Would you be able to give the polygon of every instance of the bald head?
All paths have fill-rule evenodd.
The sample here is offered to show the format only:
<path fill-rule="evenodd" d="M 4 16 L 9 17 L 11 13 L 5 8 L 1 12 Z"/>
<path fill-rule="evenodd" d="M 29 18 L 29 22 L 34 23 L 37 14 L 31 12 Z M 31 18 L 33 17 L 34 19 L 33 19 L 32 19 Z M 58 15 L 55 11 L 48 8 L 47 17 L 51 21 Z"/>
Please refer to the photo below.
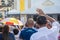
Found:
<path fill-rule="evenodd" d="M 27 24 L 30 26 L 34 26 L 34 22 L 33 18 L 29 18 L 27 21 Z"/>
<path fill-rule="evenodd" d="M 34 23 L 34 20 L 31 18 L 30 17 L 27 21 L 28 24 L 30 24 Z"/>

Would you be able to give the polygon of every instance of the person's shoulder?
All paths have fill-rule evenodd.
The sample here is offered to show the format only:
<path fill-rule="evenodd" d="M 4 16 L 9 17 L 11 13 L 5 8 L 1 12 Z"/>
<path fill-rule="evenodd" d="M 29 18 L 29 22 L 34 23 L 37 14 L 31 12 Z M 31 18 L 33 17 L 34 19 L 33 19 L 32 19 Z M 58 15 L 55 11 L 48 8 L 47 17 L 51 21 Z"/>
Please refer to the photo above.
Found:
<path fill-rule="evenodd" d="M 11 39 L 15 40 L 15 37 L 13 33 L 9 33 L 9 36 L 10 40 L 13 40 Z"/>
<path fill-rule="evenodd" d="M 38 31 L 32 28 L 28 28 L 28 29 L 25 30 L 28 31 L 32 31 L 36 32 Z"/>
<path fill-rule="evenodd" d="M 10 32 L 9 32 L 9 34 L 14 34 Z"/>
<path fill-rule="evenodd" d="M 45 36 L 46 35 L 42 32 L 43 33 L 39 32 L 37 32 L 33 34 L 32 35 L 30 38 L 32 40 L 38 39 Z"/>
<path fill-rule="evenodd" d="M 0 33 L 0 38 L 2 35 L 2 33 Z"/>
<path fill-rule="evenodd" d="M 23 32 L 27 30 L 28 29 L 25 29 L 21 30 L 21 32 Z"/>
<path fill-rule="evenodd" d="M 52 24 L 52 29 L 56 29 L 54 28 L 58 29 L 57 28 L 59 29 L 60 25 L 58 21 L 54 21 Z"/>
<path fill-rule="evenodd" d="M 9 36 L 14 36 L 14 34 L 9 32 Z"/>
<path fill-rule="evenodd" d="M 32 33 L 32 37 L 37 35 L 39 33 L 37 32 L 33 34 Z"/>
<path fill-rule="evenodd" d="M 23 30 L 20 32 L 24 32 L 28 31 L 28 32 L 32 31 L 37 32 L 35 29 L 31 28 L 28 28 Z"/>
<path fill-rule="evenodd" d="M 37 32 L 33 34 L 32 34 L 30 38 L 30 39 L 34 39 L 33 40 L 37 38 L 38 36 L 38 32 Z"/>
<path fill-rule="evenodd" d="M 28 30 L 26 29 L 22 30 L 21 31 L 22 35 L 23 34 Z"/>
<path fill-rule="evenodd" d="M 38 32 L 37 32 L 31 35 L 33 36 L 30 37 L 35 37 L 40 33 Z"/>
<path fill-rule="evenodd" d="M 21 31 L 22 32 L 29 30 L 34 30 L 31 28 L 27 28 Z"/>
<path fill-rule="evenodd" d="M 60 25 L 58 21 L 54 21 L 53 23 L 52 21 L 52 25 Z"/>
<path fill-rule="evenodd" d="M 32 31 L 37 32 L 37 30 L 32 28 L 31 30 L 34 30 Z"/>
<path fill-rule="evenodd" d="M 15 38 L 14 34 L 9 32 L 9 35 L 8 36 L 10 40 L 15 40 Z"/>
<path fill-rule="evenodd" d="M 32 30 L 36 31 L 35 28 L 29 28 L 26 30 Z"/>

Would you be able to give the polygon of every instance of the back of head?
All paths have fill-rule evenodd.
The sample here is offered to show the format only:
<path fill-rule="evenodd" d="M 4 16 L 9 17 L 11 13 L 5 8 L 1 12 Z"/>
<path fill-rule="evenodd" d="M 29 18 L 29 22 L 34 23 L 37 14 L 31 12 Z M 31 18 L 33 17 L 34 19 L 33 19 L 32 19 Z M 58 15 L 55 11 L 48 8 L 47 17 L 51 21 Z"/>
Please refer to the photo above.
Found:
<path fill-rule="evenodd" d="M 38 24 L 41 25 L 45 25 L 47 22 L 47 20 L 45 16 L 38 16 L 37 21 Z"/>
<path fill-rule="evenodd" d="M 8 40 L 10 38 L 8 37 L 9 31 L 9 26 L 8 25 L 4 25 L 2 33 L 3 37 L 3 40 Z"/>
<path fill-rule="evenodd" d="M 37 14 L 33 16 L 33 20 L 36 21 L 37 21 L 37 17 L 40 15 L 38 15 Z"/>
<path fill-rule="evenodd" d="M 13 31 L 14 35 L 16 35 L 20 32 L 19 31 L 18 29 L 14 29 Z"/>
<path fill-rule="evenodd" d="M 4 25 L 3 30 L 3 32 L 6 32 L 4 33 L 9 32 L 9 26 L 8 25 Z"/>

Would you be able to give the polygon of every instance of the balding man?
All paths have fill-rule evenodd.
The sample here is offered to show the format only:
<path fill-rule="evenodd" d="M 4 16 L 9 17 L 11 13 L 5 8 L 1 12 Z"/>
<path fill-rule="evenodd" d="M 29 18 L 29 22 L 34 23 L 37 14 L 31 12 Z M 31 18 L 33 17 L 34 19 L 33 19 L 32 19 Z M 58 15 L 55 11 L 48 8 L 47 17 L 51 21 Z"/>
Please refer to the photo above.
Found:
<path fill-rule="evenodd" d="M 20 37 L 19 35 L 20 40 L 30 40 L 30 36 L 34 33 L 37 32 L 34 28 L 33 30 L 34 24 L 34 20 L 31 18 L 30 17 L 27 21 L 27 24 L 25 24 L 29 27 L 27 27 L 23 30 L 21 32 Z"/>

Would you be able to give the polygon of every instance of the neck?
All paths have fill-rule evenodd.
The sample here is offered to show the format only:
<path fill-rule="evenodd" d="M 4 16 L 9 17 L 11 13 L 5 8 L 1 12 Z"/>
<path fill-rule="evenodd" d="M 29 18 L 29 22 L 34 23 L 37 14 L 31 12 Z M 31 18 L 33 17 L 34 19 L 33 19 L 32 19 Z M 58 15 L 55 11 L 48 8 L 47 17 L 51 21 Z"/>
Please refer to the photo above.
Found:
<path fill-rule="evenodd" d="M 30 25 L 27 27 L 31 28 L 34 27 Z"/>

